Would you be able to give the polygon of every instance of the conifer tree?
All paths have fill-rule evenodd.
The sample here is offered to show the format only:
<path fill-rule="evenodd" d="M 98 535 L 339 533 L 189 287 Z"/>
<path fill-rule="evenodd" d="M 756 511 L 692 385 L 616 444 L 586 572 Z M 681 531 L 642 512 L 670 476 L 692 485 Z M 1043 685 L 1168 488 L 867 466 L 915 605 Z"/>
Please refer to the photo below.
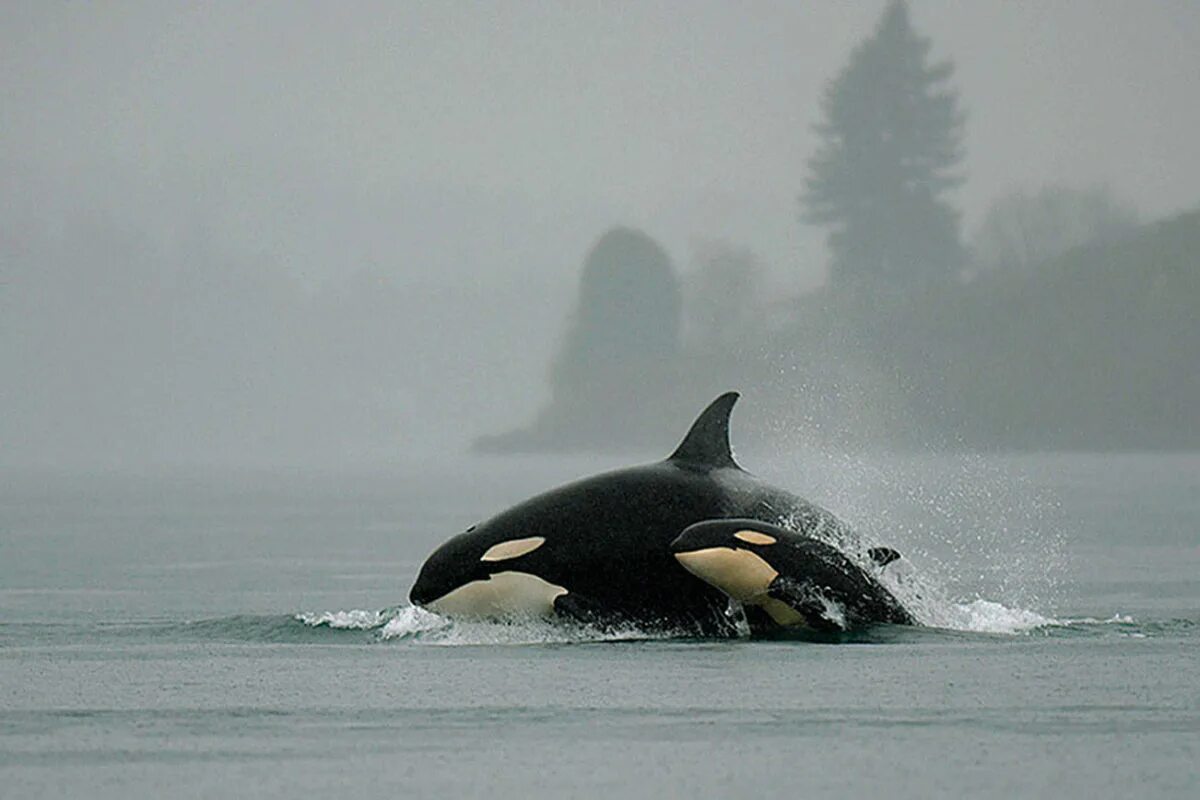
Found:
<path fill-rule="evenodd" d="M 802 200 L 805 221 L 827 226 L 833 287 L 902 292 L 913 285 L 950 278 L 965 264 L 957 212 L 943 199 L 946 192 L 962 181 L 953 171 L 962 158 L 961 136 L 962 120 L 955 91 L 947 85 L 954 69 L 950 61 L 929 65 L 930 40 L 913 31 L 905 1 L 894 0 L 887 8 L 874 34 L 855 49 L 847 66 L 830 83 L 821 102 L 825 120 L 816 128 L 822 142 L 810 162 Z"/>

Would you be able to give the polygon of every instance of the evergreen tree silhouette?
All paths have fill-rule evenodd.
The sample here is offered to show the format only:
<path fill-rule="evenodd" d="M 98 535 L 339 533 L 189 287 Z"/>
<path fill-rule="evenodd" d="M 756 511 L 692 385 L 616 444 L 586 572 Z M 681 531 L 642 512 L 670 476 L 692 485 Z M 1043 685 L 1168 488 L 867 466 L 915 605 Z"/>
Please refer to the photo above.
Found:
<path fill-rule="evenodd" d="M 962 157 L 961 139 L 962 119 L 956 93 L 946 85 L 954 69 L 950 62 L 929 65 L 930 39 L 918 35 L 911 27 L 906 2 L 896 0 L 888 6 L 874 34 L 855 49 L 847 66 L 828 85 L 821 104 L 825 119 L 817 128 L 822 143 L 810 161 L 802 202 L 805 220 L 828 227 L 832 285 L 838 288 L 901 291 L 910 286 L 954 276 L 965 262 L 957 213 L 942 197 L 962 180 L 953 172 Z"/>

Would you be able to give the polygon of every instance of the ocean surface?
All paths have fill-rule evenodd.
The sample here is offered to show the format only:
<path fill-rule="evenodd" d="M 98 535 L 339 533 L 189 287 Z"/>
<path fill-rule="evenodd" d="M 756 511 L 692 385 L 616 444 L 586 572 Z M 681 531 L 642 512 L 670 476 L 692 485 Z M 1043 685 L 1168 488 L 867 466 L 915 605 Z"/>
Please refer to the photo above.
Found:
<path fill-rule="evenodd" d="M 754 473 L 823 505 L 907 557 L 887 570 L 892 587 L 916 606 L 923 628 L 884 627 L 832 639 L 704 641 L 612 634 L 540 624 L 455 624 L 407 606 L 406 594 L 423 558 L 445 538 L 533 493 L 623 461 L 619 459 L 498 458 L 325 472 L 188 470 L 90 475 L 7 473 L 0 476 L 0 796 L 7 797 L 735 797 L 1200 797 L 1200 454 L 871 457 L 807 453 L 741 459 Z"/>

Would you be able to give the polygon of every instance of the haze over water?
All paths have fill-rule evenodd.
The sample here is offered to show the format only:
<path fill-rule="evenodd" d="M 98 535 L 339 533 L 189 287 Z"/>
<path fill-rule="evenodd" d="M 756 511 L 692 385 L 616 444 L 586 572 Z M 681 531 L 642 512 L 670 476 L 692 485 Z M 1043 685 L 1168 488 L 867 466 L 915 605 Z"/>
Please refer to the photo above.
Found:
<path fill-rule="evenodd" d="M 877 24 L 885 4 L 653 4 L 589 8 L 507 3 L 484 9 L 409 3 L 359 3 L 352 14 L 320 3 L 256 4 L 253 9 L 128 2 L 119 7 L 15 1 L 0 11 L 0 203 L 1 359 L 7 413 L 0 416 L 1 464 L 102 467 L 192 463 L 321 464 L 404 459 L 404 452 L 459 452 L 475 437 L 528 423 L 550 398 L 547 372 L 566 335 L 587 250 L 613 225 L 634 226 L 660 242 L 689 293 L 714 242 L 749 251 L 764 270 L 751 318 L 773 324 L 813 318 L 797 301 L 827 281 L 826 230 L 800 221 L 800 196 L 818 140 L 822 93 Z M 991 3 L 917 2 L 911 5 L 912 26 L 931 40 L 930 63 L 953 60 L 952 84 L 964 113 L 962 185 L 948 196 L 971 246 L 991 205 L 1011 193 L 1105 185 L 1145 223 L 1197 208 L 1200 167 L 1193 155 L 1200 11 L 1193 2 Z M 717 385 L 662 405 L 673 422 L 730 387 L 746 392 L 794 390 L 735 381 L 726 366 L 705 364 Z M 764 332 L 731 349 L 742 363 L 764 360 Z M 684 319 L 704 340 L 716 323 L 689 305 Z M 622 380 L 597 407 L 619 406 L 636 387 Z M 677 433 L 663 430 L 651 449 L 668 446 Z M 1035 376 L 1012 376 L 1027 393 Z M 725 305 L 716 322 L 743 312 Z"/>

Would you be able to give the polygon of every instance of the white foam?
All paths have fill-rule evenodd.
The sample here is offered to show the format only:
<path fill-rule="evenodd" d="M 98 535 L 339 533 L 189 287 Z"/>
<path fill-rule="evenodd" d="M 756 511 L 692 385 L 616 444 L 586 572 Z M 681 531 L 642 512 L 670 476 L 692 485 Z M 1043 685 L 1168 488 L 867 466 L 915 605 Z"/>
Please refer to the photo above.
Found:
<path fill-rule="evenodd" d="M 1064 628 L 1106 625 L 1124 625 L 1137 624 L 1133 616 L 1118 614 L 1103 619 L 1091 617 L 1067 618 L 1056 618 L 1018 607 L 1010 607 L 998 602 L 982 599 L 964 603 L 948 603 L 939 608 L 925 607 L 925 618 L 921 621 L 931 626 L 952 630 L 993 634 L 1020 634 L 1047 628 Z M 1135 632 L 1127 635 L 1139 637 L 1145 636 Z"/>
<path fill-rule="evenodd" d="M 328 627 L 334 629 L 369 630 L 377 628 L 383 625 L 391 619 L 395 612 L 387 610 L 373 611 L 355 609 L 355 610 L 314 613 L 301 613 L 296 615 L 296 619 L 312 627 Z"/>
<path fill-rule="evenodd" d="M 414 605 L 377 611 L 355 610 L 297 614 L 295 618 L 310 626 L 347 630 L 378 630 L 379 640 L 408 640 L 415 643 L 452 646 L 576 643 L 670 638 L 662 633 L 652 633 L 633 627 L 611 630 L 541 618 L 515 619 L 504 621 L 471 621 L 447 618 Z M 923 602 L 918 617 L 921 625 L 964 632 L 1017 635 L 1044 628 L 1135 623 L 1133 617 L 1117 614 L 1107 619 L 1089 618 L 1059 619 L 987 599 L 978 599 L 968 602 Z M 836 622 L 841 608 L 829 603 L 827 617 Z M 743 638 L 750 634 L 743 617 L 738 632 Z M 736 624 L 740 607 L 729 612 Z"/>
<path fill-rule="evenodd" d="M 943 618 L 936 621 L 937 627 L 963 631 L 998 634 L 1017 634 L 1048 626 L 1063 624 L 1057 620 L 1026 609 L 1008 607 L 998 602 L 980 599 L 968 603 L 952 604 L 945 609 Z"/>
<path fill-rule="evenodd" d="M 410 640 L 416 643 L 442 645 L 495 645 L 613 641 L 654 638 L 651 634 L 633 627 L 601 630 L 593 627 L 538 617 L 515 618 L 495 621 L 455 619 L 443 616 L 419 607 L 409 605 L 375 611 L 357 609 L 296 614 L 295 619 L 311 627 L 326 627 L 339 630 L 378 630 L 379 640 Z"/>
<path fill-rule="evenodd" d="M 406 606 L 395 611 L 394 615 L 382 628 L 380 635 L 381 640 L 400 640 L 407 639 L 424 644 L 457 646 L 472 645 L 504 645 L 578 643 L 602 641 L 622 641 L 653 638 L 644 631 L 631 627 L 608 630 L 537 617 L 531 618 L 516 618 L 500 621 L 478 621 L 447 618 L 418 607 Z"/>
<path fill-rule="evenodd" d="M 438 630 L 451 624 L 449 620 L 419 607 L 411 606 L 400 607 L 383 627 L 380 633 L 380 638 L 384 640 L 413 637 L 425 632 Z"/>
<path fill-rule="evenodd" d="M 846 620 L 844 608 L 838 603 L 823 596 L 817 596 L 823 607 L 822 616 L 828 621 L 836 625 L 842 630 L 846 630 L 848 626 Z"/>
<path fill-rule="evenodd" d="M 1089 617 L 1063 619 L 1062 624 L 1067 625 L 1096 625 L 1119 624 L 1133 624 L 1137 621 L 1131 616 L 1118 613 L 1106 619 L 1102 619 Z"/>

